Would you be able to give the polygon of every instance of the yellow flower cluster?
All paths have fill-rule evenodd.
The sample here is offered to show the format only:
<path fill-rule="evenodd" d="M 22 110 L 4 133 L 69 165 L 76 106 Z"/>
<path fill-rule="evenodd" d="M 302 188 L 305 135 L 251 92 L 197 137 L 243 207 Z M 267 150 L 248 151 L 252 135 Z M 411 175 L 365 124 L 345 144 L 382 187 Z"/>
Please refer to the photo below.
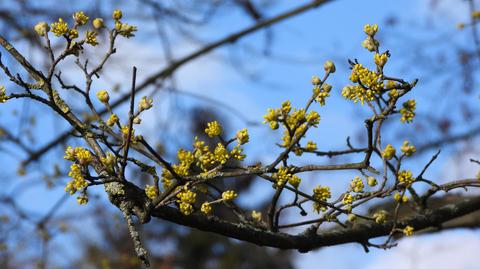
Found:
<path fill-rule="evenodd" d="M 103 90 L 99 91 L 96 94 L 98 100 L 103 103 L 106 104 L 108 103 L 110 98 L 108 92 L 109 91 Z"/>
<path fill-rule="evenodd" d="M 261 222 L 262 220 L 262 213 L 260 212 L 258 212 L 254 210 L 251 212 L 251 216 L 253 220 L 257 222 Z"/>
<path fill-rule="evenodd" d="M 249 136 L 248 131 L 245 127 L 244 129 L 238 131 L 236 135 L 237 140 L 238 144 L 242 145 L 248 142 L 249 142 Z"/>
<path fill-rule="evenodd" d="M 212 207 L 210 203 L 206 202 L 201 205 L 201 212 L 205 214 L 206 215 L 207 215 L 211 214 L 212 210 Z"/>
<path fill-rule="evenodd" d="M 374 37 L 378 30 L 378 25 L 376 24 L 372 25 L 366 24 L 364 27 L 364 31 L 367 35 L 367 38 L 362 42 L 362 46 L 368 50 L 372 52 L 377 50 L 379 46 L 379 42 Z"/>
<path fill-rule="evenodd" d="M 179 205 L 180 211 L 185 215 L 190 215 L 193 211 L 193 204 L 195 203 L 196 199 L 196 193 L 192 192 L 191 190 L 185 189 L 176 195 L 178 199 L 177 202 Z"/>
<path fill-rule="evenodd" d="M 388 59 L 388 54 L 386 53 L 378 54 L 380 53 L 375 53 L 374 57 L 374 61 L 376 65 L 380 68 L 383 68 L 386 63 Z"/>
<path fill-rule="evenodd" d="M 88 186 L 88 184 L 82 175 L 81 166 L 77 164 L 72 164 L 70 168 L 70 173 L 69 171 L 68 176 L 72 178 L 74 180 L 69 181 L 65 187 L 65 191 L 72 195 L 78 191 Z"/>
<path fill-rule="evenodd" d="M 387 160 L 391 160 L 394 157 L 396 153 L 396 149 L 390 144 L 388 144 L 383 151 L 381 155 L 383 156 L 381 157 Z"/>
<path fill-rule="evenodd" d="M 412 99 L 407 101 L 402 104 L 403 107 L 400 110 L 401 116 L 402 114 L 401 121 L 401 122 L 405 122 L 409 123 L 412 122 L 413 118 L 415 117 L 416 101 Z"/>
<path fill-rule="evenodd" d="M 231 190 L 227 190 L 222 193 L 222 197 L 223 201 L 228 202 L 229 202 L 236 198 L 237 197 L 237 193 L 235 191 Z"/>
<path fill-rule="evenodd" d="M 275 188 L 284 185 L 286 181 L 287 182 L 294 187 L 297 188 L 301 182 L 301 177 L 300 179 L 297 175 L 291 174 L 288 167 L 280 167 L 277 172 L 272 175 L 272 178 L 276 180 L 276 182 L 274 186 Z"/>
<path fill-rule="evenodd" d="M 205 132 L 209 137 L 213 137 L 218 136 L 222 134 L 222 128 L 220 124 L 216 121 L 211 122 L 207 123 L 207 129 L 206 127 Z"/>
<path fill-rule="evenodd" d="M 409 170 L 403 170 L 398 173 L 398 178 L 399 182 L 403 183 L 407 185 L 408 185 L 412 184 L 415 180 L 416 179 L 412 176 L 412 172 Z"/>
<path fill-rule="evenodd" d="M 370 176 L 368 176 L 367 179 L 367 184 L 371 187 L 373 187 L 377 185 L 377 181 L 374 177 Z"/>
<path fill-rule="evenodd" d="M 326 186 L 317 185 L 313 190 L 313 198 L 316 200 L 326 202 L 331 196 L 330 188 Z M 317 202 L 314 202 L 313 205 L 313 209 L 318 213 L 321 211 L 325 211 L 326 209 L 326 207 L 324 205 Z"/>
<path fill-rule="evenodd" d="M 137 31 L 137 27 L 136 26 L 128 25 L 128 23 L 123 23 L 119 20 L 121 19 L 123 15 L 121 11 L 122 10 L 114 10 L 112 16 L 112 17 L 115 21 L 115 28 L 118 32 L 121 35 L 127 38 L 134 36 L 133 32 Z"/>
<path fill-rule="evenodd" d="M 371 101 L 375 100 L 375 94 L 380 94 L 384 86 L 383 79 L 382 75 L 368 69 L 361 64 L 355 64 L 353 67 L 352 72 L 349 78 L 353 83 L 357 83 L 360 85 L 348 85 L 342 89 L 342 96 L 357 103 L 359 100 L 363 105 L 365 101 Z"/>
<path fill-rule="evenodd" d="M 330 96 L 330 92 L 332 88 L 332 86 L 326 83 L 325 83 L 320 87 L 319 85 L 315 85 L 313 92 L 316 97 L 315 96 L 315 101 L 319 103 L 322 106 L 324 106 L 326 101 L 326 98 Z"/>
<path fill-rule="evenodd" d="M 153 99 L 149 98 L 148 98 L 145 96 L 143 96 L 140 101 L 138 107 L 139 107 L 139 111 L 144 111 L 149 109 L 153 107 Z"/>
<path fill-rule="evenodd" d="M 101 163 L 109 170 L 107 171 L 113 171 L 113 168 L 116 162 L 116 158 L 112 153 L 108 152 L 107 152 L 106 156 L 100 158 Z"/>
<path fill-rule="evenodd" d="M 414 228 L 413 227 L 408 225 L 409 226 L 406 226 L 403 230 L 404 235 L 407 236 L 412 236 L 414 231 Z"/>
<path fill-rule="evenodd" d="M 342 203 L 345 205 L 351 205 L 353 203 L 354 199 L 354 198 L 350 193 L 346 193 L 346 195 L 345 193 L 342 199 Z"/>
<path fill-rule="evenodd" d="M 333 62 L 329 60 L 324 63 L 324 69 L 326 73 L 334 73 L 336 70 L 336 68 Z"/>
<path fill-rule="evenodd" d="M 374 218 L 376 223 L 380 224 L 384 224 L 387 220 L 388 214 L 388 212 L 384 210 L 381 210 L 373 214 L 373 218 Z"/>
<path fill-rule="evenodd" d="M 89 44 L 93 46 L 95 46 L 99 44 L 97 40 L 97 37 L 98 33 L 94 31 L 87 30 L 85 38 L 85 43 Z"/>
<path fill-rule="evenodd" d="M 320 121 L 320 116 L 317 112 L 311 111 L 307 115 L 305 109 L 293 109 L 293 113 L 289 100 L 282 103 L 282 108 L 272 109 L 268 109 L 267 113 L 264 117 L 264 123 L 269 123 L 271 129 L 278 129 L 280 123 L 285 127 L 284 134 L 282 138 L 283 142 L 282 147 L 289 147 L 293 140 L 299 139 L 299 136 L 303 136 L 306 130 L 309 126 L 316 127 Z"/>
<path fill-rule="evenodd" d="M 8 100 L 8 96 L 6 94 L 6 90 L 4 86 L 0 86 L 0 103 L 4 103 Z"/>
<path fill-rule="evenodd" d="M 311 152 L 315 151 L 317 148 L 317 144 L 312 141 L 308 141 L 306 147 L 305 145 L 305 150 Z"/>
<path fill-rule="evenodd" d="M 363 192 L 364 188 L 364 184 L 362 179 L 358 176 L 356 176 L 352 181 L 350 185 L 350 186 L 353 191 L 358 193 Z"/>
<path fill-rule="evenodd" d="M 68 23 L 66 22 L 61 18 L 59 18 L 58 21 L 51 24 L 52 31 L 55 36 L 59 37 L 68 33 L 69 31 Z M 38 31 L 37 32 L 38 34 Z"/>
<path fill-rule="evenodd" d="M 147 184 L 145 187 L 145 193 L 149 199 L 155 199 L 158 195 L 158 188 L 156 186 L 152 186 Z"/>
<path fill-rule="evenodd" d="M 35 32 L 40 36 L 44 36 L 50 31 L 50 27 L 47 22 L 42 21 L 38 23 L 34 26 L 34 28 Z"/>
<path fill-rule="evenodd" d="M 415 146 L 410 144 L 409 141 L 404 141 L 403 146 L 402 144 L 401 150 L 406 156 L 410 156 L 417 151 Z"/>
<path fill-rule="evenodd" d="M 117 115 L 113 113 L 112 113 L 107 121 L 107 125 L 111 127 L 113 126 L 119 122 L 119 119 Z"/>
<path fill-rule="evenodd" d="M 85 195 L 79 195 L 77 198 L 77 203 L 80 205 L 84 205 L 88 203 L 88 197 Z"/>
<path fill-rule="evenodd" d="M 80 165 L 85 166 L 89 165 L 93 160 L 93 159 L 92 155 L 90 151 L 82 147 L 79 147 L 73 148 L 70 146 L 66 148 L 64 159 L 71 161 L 77 161 Z"/>
<path fill-rule="evenodd" d="M 89 18 L 89 17 L 85 15 L 83 11 L 80 11 L 75 13 L 74 12 L 73 16 L 75 23 L 80 26 L 84 25 L 88 22 Z"/>
<path fill-rule="evenodd" d="M 394 194 L 394 200 L 400 203 L 404 203 L 408 202 L 409 199 L 408 198 L 406 195 L 401 195 L 401 194 L 397 192 L 397 193 Z"/>

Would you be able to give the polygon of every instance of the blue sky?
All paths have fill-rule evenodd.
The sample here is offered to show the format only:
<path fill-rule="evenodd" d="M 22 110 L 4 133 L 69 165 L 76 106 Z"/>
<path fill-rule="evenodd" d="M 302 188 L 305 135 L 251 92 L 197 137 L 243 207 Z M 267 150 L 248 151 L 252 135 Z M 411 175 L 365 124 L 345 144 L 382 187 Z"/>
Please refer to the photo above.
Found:
<path fill-rule="evenodd" d="M 268 107 L 278 107 L 284 100 L 291 100 L 294 106 L 304 104 L 311 94 L 311 75 L 322 75 L 324 61 L 332 59 L 337 64 L 337 71 L 328 81 L 335 87 L 326 107 L 317 108 L 322 117 L 320 127 L 311 134 L 321 149 L 343 149 L 346 136 L 354 136 L 363 125 L 358 115 L 365 115 L 366 108 L 355 106 L 341 98 L 340 90 L 346 84 L 349 72 L 346 59 L 358 58 L 362 62 L 371 63 L 372 56 L 359 45 L 364 38 L 363 25 L 367 23 L 378 23 L 380 27 L 380 37 L 401 32 L 412 37 L 427 38 L 424 31 L 409 27 L 423 18 L 430 18 L 444 27 L 446 32 L 455 31 L 455 24 L 465 19 L 463 5 L 447 0 L 440 1 L 440 8 L 435 11 L 428 10 L 427 0 L 384 1 L 378 0 L 352 1 L 338 0 L 273 27 L 272 60 L 261 55 L 264 33 L 260 32 L 241 40 L 234 46 L 223 48 L 180 69 L 175 77 L 179 90 L 219 101 L 241 112 L 241 116 L 259 124 Z M 480 245 L 479 233 L 462 231 L 402 240 L 398 248 L 387 251 L 374 250 L 366 255 L 360 245 L 349 245 L 327 248 L 298 256 L 296 262 L 299 268 L 383 268 L 386 260 L 395 268 L 431 268 L 430 260 L 444 261 L 435 268 L 444 268 L 453 258 L 447 255 L 433 255 L 442 252 L 431 247 L 446 244 L 462 244 L 477 249 Z M 99 89 L 108 85 L 108 79 L 124 85 L 129 85 L 131 65 L 137 65 L 140 80 L 161 67 L 163 58 L 155 56 L 158 49 L 158 40 L 149 38 L 148 32 L 139 27 L 138 37 L 118 43 L 118 53 L 107 66 L 107 79 L 94 85 Z M 151 138 L 170 139 L 186 127 L 181 124 L 182 112 L 198 104 L 210 104 L 184 95 L 162 92 L 156 96 L 156 107 L 142 118 L 146 124 L 140 131 Z M 247 147 L 247 153 L 265 162 L 274 158 L 273 152 L 278 152 L 269 141 L 279 141 L 279 134 L 261 125 L 250 127 L 251 142 Z M 47 191 L 42 184 L 25 191 L 17 200 L 29 211 L 44 212 L 63 194 L 62 188 Z M 240 13 L 231 16 L 218 18 L 214 28 L 199 28 L 197 33 L 206 38 L 215 39 L 253 24 Z M 388 47 L 392 54 L 392 71 L 399 76 L 412 75 L 401 66 L 395 64 L 395 60 L 403 60 L 400 51 L 408 50 L 408 44 L 393 41 Z M 45 114 L 47 119 L 37 119 L 43 123 L 35 135 L 38 141 L 47 141 L 59 128 L 52 116 Z M 179 57 L 197 48 L 186 40 L 179 39 L 175 41 L 174 55 Z M 220 109 L 227 119 L 232 131 L 246 127 L 246 122 L 224 109 Z M 449 158 L 443 157 L 433 167 L 433 176 L 451 170 Z M 455 268 L 470 268 L 468 261 L 476 256 L 468 251 L 448 250 L 449 254 L 467 261 L 464 265 Z M 158 119 L 162 122 L 178 121 L 177 128 L 158 135 L 158 125 L 152 123 Z M 348 185 L 350 174 L 342 173 L 323 174 L 334 179 L 338 188 Z M 273 15 L 307 1 L 283 1 L 267 15 Z M 84 212 L 90 208 L 79 208 L 73 198 L 59 211 L 60 215 L 72 212 Z M 393 15 L 398 16 L 404 25 L 401 29 L 386 27 L 382 24 Z M 232 50 L 235 55 L 242 55 L 242 74 L 225 61 L 231 60 Z M 15 160 L 5 155 L 0 156 L 10 169 L 3 172 L 6 178 L 15 172 Z M 12 122 L 6 116 L 13 103 L 0 107 L 0 123 Z M 414 253 L 417 245 L 422 246 L 423 253 L 413 267 L 409 251 Z M 265 193 L 265 185 L 259 185 L 250 192 L 250 197 L 257 197 Z M 305 176 L 306 187 L 318 184 L 315 176 Z M 245 73 L 260 77 L 259 82 L 246 79 Z M 42 113 L 42 108 L 32 107 L 30 114 Z M 427 87 L 420 82 L 417 91 L 421 93 Z M 257 50 L 259 54 L 246 53 L 247 48 Z M 186 145 L 190 143 L 188 138 L 177 142 Z M 14 182 L 7 187 L 14 188 L 18 183 Z M 418 165 L 412 164 L 412 170 L 419 169 Z M 128 19 L 129 10 L 125 10 L 124 15 Z M 68 239 L 55 242 L 61 245 Z M 61 153 L 57 151 L 50 156 L 57 156 Z M 59 160 L 59 164 L 65 167 L 66 163 Z M 36 177 L 30 173 L 27 177 Z"/>

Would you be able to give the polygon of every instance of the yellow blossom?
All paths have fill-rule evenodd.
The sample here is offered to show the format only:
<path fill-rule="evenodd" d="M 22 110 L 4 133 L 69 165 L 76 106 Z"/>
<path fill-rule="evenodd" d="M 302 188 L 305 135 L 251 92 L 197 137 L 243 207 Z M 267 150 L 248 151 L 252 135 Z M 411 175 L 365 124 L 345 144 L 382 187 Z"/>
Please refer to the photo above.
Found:
<path fill-rule="evenodd" d="M 378 29 L 378 25 L 377 24 L 369 25 L 371 24 L 368 24 L 364 25 L 364 31 L 367 35 L 372 36 L 373 36 L 377 33 Z"/>
<path fill-rule="evenodd" d="M 356 176 L 352 181 L 350 185 L 351 189 L 355 192 L 360 193 L 358 192 L 363 192 L 364 186 L 363 180 L 358 176 Z"/>
<path fill-rule="evenodd" d="M 88 197 L 85 195 L 79 195 L 77 198 L 77 203 L 80 205 L 84 205 L 88 203 Z"/>
<path fill-rule="evenodd" d="M 329 60 L 325 62 L 324 67 L 325 72 L 330 73 L 335 73 L 336 69 L 336 68 L 333 62 Z"/>
<path fill-rule="evenodd" d="M 348 221 L 353 223 L 354 222 L 356 221 L 357 217 L 355 214 L 350 213 L 349 215 L 348 213 Z"/>
<path fill-rule="evenodd" d="M 74 13 L 73 18 L 77 25 L 81 26 L 86 24 L 88 22 L 89 18 L 89 17 L 85 15 L 83 11 L 79 11 L 79 12 Z"/>
<path fill-rule="evenodd" d="M 97 37 L 98 33 L 94 31 L 87 30 L 85 40 L 86 43 L 91 45 L 94 46 L 98 45 Z"/>
<path fill-rule="evenodd" d="M 119 122 L 119 119 L 117 115 L 113 113 L 113 115 L 112 113 L 107 121 L 107 125 L 111 127 L 115 125 L 115 124 Z"/>
<path fill-rule="evenodd" d="M 6 90 L 4 86 L 0 86 L 0 103 L 4 103 L 8 100 L 8 96 L 6 94 Z"/>
<path fill-rule="evenodd" d="M 416 101 L 412 99 L 405 102 L 404 102 L 402 106 L 403 106 L 400 110 L 400 112 L 402 116 L 401 118 L 401 122 L 408 122 L 406 123 L 412 122 L 413 118 L 415 117 Z"/>
<path fill-rule="evenodd" d="M 377 181 L 374 177 L 370 176 L 368 177 L 367 178 L 367 184 L 371 187 L 373 187 L 377 185 Z"/>
<path fill-rule="evenodd" d="M 345 205 L 351 205 L 353 203 L 354 199 L 354 198 L 350 193 L 346 193 L 343 197 L 342 199 L 342 203 Z"/>
<path fill-rule="evenodd" d="M 414 228 L 413 227 L 408 225 L 409 226 L 406 226 L 403 230 L 404 235 L 408 236 L 412 236 L 414 231 Z"/>
<path fill-rule="evenodd" d="M 408 185 L 412 184 L 415 180 L 416 179 L 412 176 L 412 172 L 409 170 L 401 170 L 398 174 L 398 178 L 399 182 L 403 183 L 407 185 Z"/>
<path fill-rule="evenodd" d="M 222 134 L 222 128 L 220 124 L 216 121 L 211 122 L 207 123 L 207 129 L 206 127 L 205 132 L 209 137 L 213 137 L 218 136 Z"/>
<path fill-rule="evenodd" d="M 152 106 L 153 108 L 153 99 L 150 98 L 150 99 L 145 96 L 143 96 L 140 101 L 139 104 L 139 110 L 142 111 L 150 109 Z"/>
<path fill-rule="evenodd" d="M 331 196 L 330 188 L 326 186 L 317 185 L 313 190 L 313 196 L 315 200 L 323 202 L 326 202 Z M 314 211 L 318 212 L 326 210 L 326 208 L 323 204 L 318 202 L 314 202 L 313 205 Z"/>
<path fill-rule="evenodd" d="M 181 202 L 179 206 L 180 208 L 181 213 L 185 215 L 190 215 L 193 211 L 193 206 L 191 204 L 187 203 Z"/>
<path fill-rule="evenodd" d="M 135 26 L 130 25 L 126 23 L 122 23 L 117 31 L 118 30 L 120 35 L 125 37 L 128 38 L 133 37 L 134 35 L 133 33 L 137 31 L 137 27 Z"/>
<path fill-rule="evenodd" d="M 254 210 L 251 212 L 251 216 L 253 220 L 257 222 L 261 222 L 262 220 L 262 213 L 260 212 L 258 212 Z"/>
<path fill-rule="evenodd" d="M 59 37 L 66 34 L 68 31 L 69 30 L 68 23 L 67 23 L 61 18 L 59 18 L 58 21 L 51 24 L 52 30 L 55 36 Z"/>
<path fill-rule="evenodd" d="M 118 9 L 116 9 L 115 11 L 114 9 L 112 16 L 114 20 L 120 20 L 122 17 L 122 11 Z"/>
<path fill-rule="evenodd" d="M 384 210 L 377 211 L 379 212 L 374 213 L 373 218 L 374 218 L 376 223 L 380 224 L 384 224 L 387 220 L 388 214 L 389 213 Z"/>
<path fill-rule="evenodd" d="M 237 197 L 237 193 L 234 192 L 236 191 L 231 190 L 227 190 L 222 193 L 222 197 L 223 201 L 228 202 L 229 202 L 236 198 Z"/>
<path fill-rule="evenodd" d="M 383 159 L 390 160 L 395 156 L 396 152 L 396 149 L 390 144 L 388 144 L 385 148 L 381 154 Z"/>
<path fill-rule="evenodd" d="M 376 53 L 375 53 L 374 57 L 374 61 L 377 66 L 381 68 L 385 65 L 388 59 L 388 57 L 387 53 L 380 54 Z"/>
<path fill-rule="evenodd" d="M 152 186 L 147 184 L 145 187 L 145 193 L 149 199 L 155 199 L 158 195 L 158 188 L 156 186 Z"/>
<path fill-rule="evenodd" d="M 403 146 L 402 144 L 401 150 L 406 156 L 410 156 L 417 151 L 415 146 L 410 144 L 409 141 L 404 141 Z"/>
<path fill-rule="evenodd" d="M 215 160 L 221 164 L 225 164 L 226 162 L 229 158 L 229 154 L 225 147 L 220 143 L 218 143 L 214 151 Z"/>
<path fill-rule="evenodd" d="M 314 77 L 313 75 L 311 81 L 313 85 L 320 85 L 322 81 L 321 80 L 319 77 L 314 75 Z"/>
<path fill-rule="evenodd" d="M 78 38 L 79 34 L 77 29 L 71 29 L 69 32 L 68 36 L 71 40 L 72 39 Z"/>
<path fill-rule="evenodd" d="M 317 148 L 317 144 L 312 141 L 308 141 L 306 146 L 305 149 L 307 151 L 311 152 L 316 150 Z"/>
<path fill-rule="evenodd" d="M 103 103 L 106 104 L 108 103 L 110 98 L 108 92 L 109 91 L 103 90 L 99 91 L 96 94 L 98 100 Z"/>
<path fill-rule="evenodd" d="M 105 27 L 104 22 L 102 18 L 95 18 L 92 22 L 93 27 L 98 30 Z"/>
<path fill-rule="evenodd" d="M 47 22 L 42 21 L 38 23 L 34 26 L 34 28 L 35 32 L 40 36 L 45 36 L 50 30 L 50 28 Z"/>
<path fill-rule="evenodd" d="M 237 140 L 240 145 L 244 144 L 248 142 L 249 142 L 249 136 L 248 131 L 245 127 L 244 129 L 238 131 L 236 135 Z"/>
<path fill-rule="evenodd" d="M 212 210 L 212 207 L 210 203 L 206 202 L 201 205 L 201 212 L 205 214 L 206 215 L 207 215 L 211 214 Z"/>

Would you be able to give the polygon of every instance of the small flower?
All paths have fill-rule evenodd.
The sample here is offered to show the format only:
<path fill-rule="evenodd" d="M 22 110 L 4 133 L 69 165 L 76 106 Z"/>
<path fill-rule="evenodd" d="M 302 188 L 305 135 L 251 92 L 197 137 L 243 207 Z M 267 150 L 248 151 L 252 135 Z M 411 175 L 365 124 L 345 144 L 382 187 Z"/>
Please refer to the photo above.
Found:
<path fill-rule="evenodd" d="M 377 66 L 381 68 L 385 65 L 388 59 L 388 57 L 387 53 L 380 54 L 376 53 L 375 53 L 374 57 L 374 61 Z"/>
<path fill-rule="evenodd" d="M 181 202 L 179 208 L 180 206 L 180 210 L 182 214 L 186 215 L 190 215 L 193 211 L 193 207 L 192 205 L 188 203 L 185 203 Z"/>
<path fill-rule="evenodd" d="M 0 86 L 0 103 L 4 103 L 8 100 L 8 96 L 6 94 L 6 90 L 4 86 Z"/>
<path fill-rule="evenodd" d="M 222 127 L 221 126 L 217 121 L 215 121 L 207 123 L 207 129 L 206 127 L 205 132 L 209 137 L 213 137 L 221 135 L 222 131 Z"/>
<path fill-rule="evenodd" d="M 79 34 L 77 29 L 71 29 L 69 32 L 68 36 L 71 40 L 72 39 L 78 38 Z"/>
<path fill-rule="evenodd" d="M 258 212 L 254 210 L 251 213 L 251 215 L 252 219 L 256 221 L 257 222 L 261 222 L 262 220 L 262 213 L 260 212 Z"/>
<path fill-rule="evenodd" d="M 241 145 L 246 143 L 249 142 L 249 137 L 248 130 L 245 128 L 237 132 L 236 137 L 239 144 Z"/>
<path fill-rule="evenodd" d="M 55 36 L 59 37 L 66 34 L 68 31 L 69 30 L 68 25 L 62 18 L 59 18 L 58 21 L 51 24 L 52 30 Z"/>
<path fill-rule="evenodd" d="M 387 160 L 391 160 L 395 155 L 396 153 L 396 149 L 390 144 L 388 144 L 385 148 L 383 152 L 381 153 L 382 157 L 383 158 Z"/>
<path fill-rule="evenodd" d="M 408 202 L 408 197 L 405 195 L 401 195 L 401 194 L 397 192 L 398 193 L 395 193 L 393 197 L 395 201 L 396 201 L 400 203 L 404 203 Z"/>
<path fill-rule="evenodd" d="M 358 192 L 363 192 L 364 186 L 362 179 L 358 176 L 356 176 L 352 181 L 350 185 L 351 189 L 355 192 L 360 193 Z"/>
<path fill-rule="evenodd" d="M 345 205 L 351 205 L 353 202 L 354 198 L 350 193 L 346 193 L 343 197 L 342 202 Z"/>
<path fill-rule="evenodd" d="M 50 28 L 47 22 L 42 21 L 38 23 L 34 26 L 34 28 L 35 32 L 40 36 L 45 36 L 50 30 Z"/>
<path fill-rule="evenodd" d="M 84 205 L 88 203 L 88 197 L 85 195 L 79 195 L 77 198 L 77 203 L 80 205 Z"/>
<path fill-rule="evenodd" d="M 140 101 L 139 104 L 139 110 L 142 111 L 147 110 L 153 107 L 153 99 L 149 99 L 145 96 L 143 96 Z"/>
<path fill-rule="evenodd" d="M 330 73 L 335 73 L 336 69 L 336 68 L 333 62 L 329 60 L 325 62 L 324 67 L 325 72 Z"/>
<path fill-rule="evenodd" d="M 116 9 L 115 11 L 114 9 L 112 16 L 114 20 L 120 20 L 122 17 L 122 11 L 118 9 Z"/>
<path fill-rule="evenodd" d="M 96 94 L 98 100 L 103 103 L 106 104 L 108 103 L 110 98 L 108 92 L 109 91 L 103 90 L 99 91 Z"/>
<path fill-rule="evenodd" d="M 404 235 L 407 236 L 412 236 L 414 231 L 414 228 L 412 226 L 408 225 L 409 226 L 406 226 L 403 230 Z"/>
<path fill-rule="evenodd" d="M 416 152 L 416 147 L 412 145 L 410 145 L 409 141 L 404 141 L 403 146 L 402 144 L 401 150 L 405 155 L 406 156 L 410 156 L 414 153 Z"/>
<path fill-rule="evenodd" d="M 410 170 L 403 170 L 398 173 L 398 178 L 399 182 L 403 183 L 407 185 L 408 185 L 412 184 L 415 180 L 415 178 L 413 178 L 412 173 Z"/>
<path fill-rule="evenodd" d="M 305 149 L 307 151 L 312 152 L 316 150 L 317 148 L 317 144 L 312 141 L 308 141 L 306 146 Z"/>
<path fill-rule="evenodd" d="M 234 192 L 236 191 L 230 190 L 226 191 L 222 193 L 222 198 L 225 202 L 229 202 L 236 198 L 237 197 L 237 193 Z"/>
<path fill-rule="evenodd" d="M 111 127 L 115 125 L 115 124 L 119 122 L 119 119 L 117 115 L 115 114 L 111 114 L 108 120 L 107 121 L 107 125 Z"/>
<path fill-rule="evenodd" d="M 88 22 L 89 18 L 89 17 L 85 15 L 83 11 L 79 11 L 79 12 L 74 13 L 73 18 L 77 24 L 77 25 L 81 26 L 86 24 Z"/>
<path fill-rule="evenodd" d="M 211 214 L 212 210 L 212 207 L 210 203 L 206 202 L 201 205 L 201 212 L 205 214 L 206 215 L 207 215 Z"/>
<path fill-rule="evenodd" d="M 367 178 L 367 184 L 371 187 L 373 187 L 377 185 L 377 181 L 374 177 L 370 176 L 368 177 Z"/>
<path fill-rule="evenodd" d="M 377 33 L 378 29 L 378 25 L 377 24 L 369 25 L 371 24 L 366 24 L 364 27 L 364 31 L 367 35 L 372 36 L 373 36 Z"/>
<path fill-rule="evenodd" d="M 128 38 L 132 37 L 135 35 L 132 33 L 137 31 L 137 27 L 135 26 L 129 25 L 126 23 L 122 23 L 117 31 L 118 30 L 120 35 L 125 37 Z"/>
<path fill-rule="evenodd" d="M 147 196 L 149 198 L 153 200 L 154 199 L 158 196 L 158 188 L 156 186 L 152 186 L 147 184 L 145 188 L 145 193 Z"/>
<path fill-rule="evenodd" d="M 101 18 L 95 18 L 92 22 L 93 27 L 98 30 L 105 27 L 104 22 L 105 21 Z"/>
<path fill-rule="evenodd" d="M 387 220 L 388 213 L 384 210 L 377 211 L 379 212 L 374 213 L 373 218 L 374 218 L 376 223 L 380 224 L 384 224 Z"/>
<path fill-rule="evenodd" d="M 91 45 L 94 46 L 98 45 L 97 37 L 98 33 L 94 31 L 87 30 L 85 40 L 86 43 Z"/>
<path fill-rule="evenodd" d="M 312 76 L 312 77 L 311 81 L 313 85 L 320 85 L 321 83 L 321 79 L 317 76 Z"/>

